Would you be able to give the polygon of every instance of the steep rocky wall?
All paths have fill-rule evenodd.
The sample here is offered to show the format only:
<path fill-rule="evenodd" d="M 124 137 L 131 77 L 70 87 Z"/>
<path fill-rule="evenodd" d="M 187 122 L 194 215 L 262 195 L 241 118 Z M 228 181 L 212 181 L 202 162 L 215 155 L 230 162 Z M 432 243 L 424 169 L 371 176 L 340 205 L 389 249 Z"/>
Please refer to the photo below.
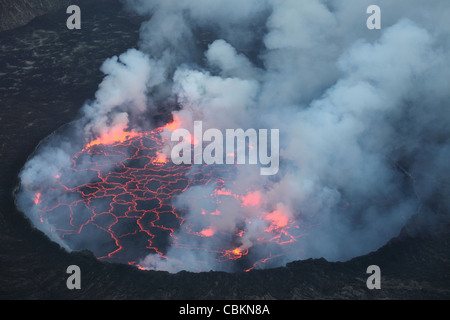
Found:
<path fill-rule="evenodd" d="M 70 4 L 75 4 L 76 1 L 66 0 L 0 0 L 0 31 L 8 30 L 25 25 L 36 17 L 46 13 L 54 11 Z"/>

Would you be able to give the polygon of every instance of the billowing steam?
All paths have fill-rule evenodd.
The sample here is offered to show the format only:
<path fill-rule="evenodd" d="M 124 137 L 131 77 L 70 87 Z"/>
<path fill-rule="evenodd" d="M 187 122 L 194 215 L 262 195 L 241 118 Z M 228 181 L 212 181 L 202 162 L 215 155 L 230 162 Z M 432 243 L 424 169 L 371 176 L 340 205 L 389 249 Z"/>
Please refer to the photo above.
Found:
<path fill-rule="evenodd" d="M 21 172 L 21 185 L 17 197 L 19 208 L 47 235 L 68 249 L 98 248 L 98 256 L 117 250 L 97 237 L 93 229 L 111 230 L 112 222 L 92 221 L 92 206 L 97 214 L 110 210 L 111 196 L 94 204 L 88 201 L 89 190 L 74 194 L 66 191 L 75 186 L 87 186 L 99 179 L 99 171 L 92 170 L 93 163 L 104 172 L 118 170 L 113 157 L 131 157 L 133 152 L 126 148 L 121 153 L 81 152 L 91 147 L 126 141 L 155 129 L 152 115 L 161 101 L 177 101 L 172 113 L 176 126 L 192 130 L 193 121 L 202 121 L 205 128 L 227 129 L 250 128 L 280 129 L 280 169 L 275 176 L 261 176 L 256 165 L 237 165 L 222 172 L 210 183 L 193 184 L 170 201 L 182 220 L 181 227 L 174 228 L 165 250 L 127 259 L 144 268 L 166 270 L 233 270 L 279 266 L 294 260 L 320 256 L 330 260 L 345 260 L 378 248 L 398 233 L 408 218 L 419 210 L 434 210 L 429 203 L 441 200 L 442 183 L 448 183 L 450 168 L 450 91 L 449 2 L 445 0 L 423 1 L 376 1 L 382 10 L 382 30 L 368 30 L 366 9 L 373 1 L 319 1 L 275 0 L 217 1 L 205 0 L 173 1 L 129 0 L 125 5 L 150 19 L 142 25 L 139 47 L 107 60 L 100 69 L 106 74 L 93 101 L 83 107 L 80 119 L 43 142 Z M 43 219 L 41 202 L 60 211 Z M 60 236 L 74 224 L 80 237 Z M 170 144 L 163 142 L 159 154 L 170 155 Z M 164 130 L 161 135 L 166 142 L 171 130 Z"/>

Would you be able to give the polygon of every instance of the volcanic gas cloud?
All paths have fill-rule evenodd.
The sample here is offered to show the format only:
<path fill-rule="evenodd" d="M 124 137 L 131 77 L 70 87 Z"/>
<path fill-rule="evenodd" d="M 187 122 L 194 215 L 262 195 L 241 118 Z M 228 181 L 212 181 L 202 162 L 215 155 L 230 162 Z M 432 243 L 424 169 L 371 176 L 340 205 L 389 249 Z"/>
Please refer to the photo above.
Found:
<path fill-rule="evenodd" d="M 447 0 L 423 1 L 377 1 L 382 10 L 382 30 L 369 30 L 366 26 L 368 1 L 274 1 L 270 0 L 226 1 L 127 1 L 128 8 L 150 18 L 142 25 L 139 47 L 106 60 L 101 68 L 105 75 L 93 101 L 84 105 L 77 120 L 54 133 L 42 142 L 21 171 L 16 203 L 34 225 L 67 250 L 89 249 L 100 259 L 131 264 L 143 269 L 204 271 L 213 270 L 233 271 L 278 266 L 297 259 L 324 257 L 329 260 L 345 260 L 374 250 L 396 235 L 409 217 L 418 212 L 432 217 L 434 211 L 448 212 L 449 202 L 442 196 L 449 182 L 450 124 L 448 79 L 450 75 L 449 25 L 445 22 L 450 13 L 450 4 Z M 202 121 L 205 127 L 219 129 L 280 129 L 280 165 L 277 175 L 261 176 L 259 165 L 176 165 L 170 160 L 171 133 L 178 128 L 192 129 L 194 121 Z M 167 123 L 156 123 L 154 114 L 159 105 L 170 106 Z"/>

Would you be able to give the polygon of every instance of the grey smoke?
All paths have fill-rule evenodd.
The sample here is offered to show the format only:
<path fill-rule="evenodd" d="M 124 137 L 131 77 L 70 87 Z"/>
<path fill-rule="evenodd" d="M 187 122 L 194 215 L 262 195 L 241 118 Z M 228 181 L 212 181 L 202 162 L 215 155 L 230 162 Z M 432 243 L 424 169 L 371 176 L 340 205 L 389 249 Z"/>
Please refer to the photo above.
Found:
<path fill-rule="evenodd" d="M 245 194 L 250 191 L 260 192 L 263 200 L 261 211 L 268 212 L 281 208 L 301 226 L 296 243 L 285 246 L 254 246 L 267 224 L 253 208 L 242 208 L 236 199 L 224 197 L 213 209 L 207 196 L 213 192 L 211 186 L 191 188 L 177 199 L 176 206 L 189 209 L 186 218 L 198 231 L 212 226 L 224 236 L 238 227 L 247 231 L 238 244 L 245 248 L 252 248 L 254 257 L 265 258 L 269 253 L 281 255 L 264 266 L 277 266 L 293 260 L 317 257 L 342 261 L 377 249 L 398 233 L 409 217 L 420 210 L 433 212 L 430 202 L 439 201 L 449 177 L 450 135 L 449 89 L 450 69 L 449 24 L 450 4 L 447 0 L 421 1 L 376 1 L 382 10 L 382 30 L 366 29 L 366 9 L 373 1 L 208 1 L 204 0 L 176 1 L 129 0 L 124 3 L 132 10 L 151 18 L 142 25 L 139 50 L 132 49 L 121 56 L 108 59 L 101 68 L 107 76 L 100 85 L 95 101 L 83 107 L 80 125 L 84 142 L 118 127 L 141 131 L 131 120 L 152 110 L 154 96 L 176 98 L 182 109 L 172 112 L 189 130 L 193 120 L 202 120 L 206 126 L 223 130 L 230 128 L 280 128 L 280 172 L 274 177 L 260 177 L 258 167 L 238 167 L 232 184 L 226 187 L 234 194 Z M 224 268 L 210 251 L 233 240 L 222 236 L 200 243 L 204 238 L 193 237 L 182 227 L 176 235 L 177 242 L 194 246 L 202 245 L 206 250 L 189 250 L 173 245 L 166 254 L 167 259 L 152 254 L 141 261 L 144 266 L 173 272 L 183 269 L 198 271 Z M 21 174 L 23 190 L 19 197 L 19 207 L 31 217 L 34 211 L 28 203 L 34 189 L 53 174 L 48 157 L 49 152 L 56 155 L 51 161 L 59 166 L 66 164 L 77 147 L 61 139 L 42 148 L 27 164 Z M 221 211 L 220 219 L 206 220 L 200 213 L 202 209 Z M 444 212 L 450 203 L 443 202 Z M 71 246 L 58 238 L 59 243 Z"/>

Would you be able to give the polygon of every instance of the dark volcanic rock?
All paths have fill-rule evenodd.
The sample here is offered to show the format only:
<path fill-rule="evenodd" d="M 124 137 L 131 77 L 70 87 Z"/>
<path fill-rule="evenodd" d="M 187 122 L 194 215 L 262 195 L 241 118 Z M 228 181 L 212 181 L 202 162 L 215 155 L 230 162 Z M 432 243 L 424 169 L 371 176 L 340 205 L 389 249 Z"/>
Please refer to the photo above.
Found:
<path fill-rule="evenodd" d="M 75 1 L 63 0 L 0 0 L 0 31 L 9 30 L 26 24 L 36 17 L 54 11 L 70 4 L 75 4 Z"/>

